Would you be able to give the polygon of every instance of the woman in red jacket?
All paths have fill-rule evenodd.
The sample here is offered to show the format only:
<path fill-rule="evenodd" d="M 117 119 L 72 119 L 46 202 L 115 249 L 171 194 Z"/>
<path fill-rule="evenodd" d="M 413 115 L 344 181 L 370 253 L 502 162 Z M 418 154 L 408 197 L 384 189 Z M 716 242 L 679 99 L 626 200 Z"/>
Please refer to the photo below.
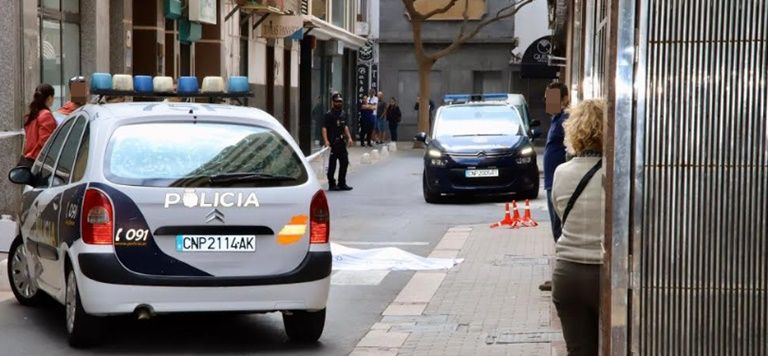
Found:
<path fill-rule="evenodd" d="M 20 165 L 31 166 L 56 127 L 56 122 L 49 108 L 53 103 L 55 91 L 53 87 L 49 84 L 43 83 L 36 88 L 34 95 L 33 100 L 29 106 L 29 112 L 26 116 L 24 126 L 26 138 L 24 146 L 23 154 Z"/>

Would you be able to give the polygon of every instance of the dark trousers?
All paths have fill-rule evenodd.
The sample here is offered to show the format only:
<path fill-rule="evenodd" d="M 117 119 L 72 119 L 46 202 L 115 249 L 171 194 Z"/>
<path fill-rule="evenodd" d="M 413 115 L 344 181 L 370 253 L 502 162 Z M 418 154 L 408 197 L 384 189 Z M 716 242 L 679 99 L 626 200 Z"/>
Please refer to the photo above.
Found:
<path fill-rule="evenodd" d="M 558 260 L 556 264 L 552 279 L 552 300 L 556 307 L 558 316 L 561 322 L 563 333 L 567 348 L 568 356 L 597 356 L 599 347 L 599 294 L 600 290 L 599 277 L 600 265 L 581 264 Z"/>
<path fill-rule="evenodd" d="M 348 153 L 345 142 L 341 141 L 337 141 L 332 145 L 327 175 L 329 186 L 330 187 L 336 186 L 337 181 L 334 176 L 338 159 L 339 162 L 338 185 L 346 185 L 346 175 L 349 162 L 348 157 Z"/>
<path fill-rule="evenodd" d="M 398 125 L 397 123 L 394 124 L 390 123 L 389 125 L 390 135 L 390 139 L 392 142 L 396 142 L 398 141 L 398 137 L 397 133 Z"/>
<path fill-rule="evenodd" d="M 360 139 L 361 145 L 363 145 L 367 143 L 370 147 L 371 141 L 372 133 L 374 125 L 374 122 L 367 120 L 363 119 L 362 121 L 361 119 L 361 130 Z"/>
<path fill-rule="evenodd" d="M 555 243 L 558 240 L 562 232 L 561 227 L 561 223 L 560 219 L 556 213 L 554 209 L 552 198 L 552 193 L 551 189 L 546 190 L 547 198 L 548 210 L 550 218 L 552 233 Z"/>

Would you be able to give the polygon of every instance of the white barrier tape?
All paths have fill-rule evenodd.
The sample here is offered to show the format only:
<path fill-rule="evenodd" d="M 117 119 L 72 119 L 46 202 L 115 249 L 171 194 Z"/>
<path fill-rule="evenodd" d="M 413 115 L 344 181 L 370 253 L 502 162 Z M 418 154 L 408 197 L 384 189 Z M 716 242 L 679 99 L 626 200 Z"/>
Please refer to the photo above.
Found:
<path fill-rule="evenodd" d="M 22 130 L 18 130 L 20 131 L 10 131 L 0 132 L 0 139 L 2 138 L 11 137 L 19 135 L 23 135 L 22 136 L 26 133 Z"/>
<path fill-rule="evenodd" d="M 322 154 L 329 150 L 329 147 L 324 147 L 324 148 L 317 152 L 306 157 L 309 162 L 313 161 L 318 158 L 322 156 Z"/>

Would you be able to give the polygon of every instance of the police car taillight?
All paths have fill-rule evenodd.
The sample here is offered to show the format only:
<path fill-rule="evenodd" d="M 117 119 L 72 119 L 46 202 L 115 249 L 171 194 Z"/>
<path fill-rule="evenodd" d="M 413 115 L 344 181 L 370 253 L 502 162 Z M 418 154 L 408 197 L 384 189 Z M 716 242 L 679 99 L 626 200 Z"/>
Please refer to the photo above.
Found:
<path fill-rule="evenodd" d="M 320 189 L 314 196 L 311 202 L 310 209 L 310 244 L 325 244 L 329 242 L 330 222 L 330 214 L 327 199 L 324 192 Z"/>
<path fill-rule="evenodd" d="M 88 189 L 85 194 L 81 224 L 82 238 L 84 242 L 88 244 L 105 245 L 113 244 L 113 207 L 108 197 L 101 191 L 94 189 Z"/>

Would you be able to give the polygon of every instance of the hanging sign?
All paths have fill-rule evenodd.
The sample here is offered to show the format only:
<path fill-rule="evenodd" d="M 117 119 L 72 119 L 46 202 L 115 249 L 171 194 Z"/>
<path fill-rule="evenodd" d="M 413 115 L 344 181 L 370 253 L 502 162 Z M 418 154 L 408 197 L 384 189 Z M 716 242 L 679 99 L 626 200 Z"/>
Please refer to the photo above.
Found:
<path fill-rule="evenodd" d="M 544 36 L 533 42 L 525 51 L 521 64 L 521 78 L 556 78 L 559 71 L 559 68 L 555 66 L 549 66 L 548 62 L 549 58 L 552 54 L 553 45 L 551 41 L 551 36 Z"/>
<path fill-rule="evenodd" d="M 368 92 L 368 88 L 370 84 L 369 79 L 370 69 L 367 64 L 359 64 L 357 67 L 357 74 L 356 79 L 357 77 L 358 95 L 358 99 L 362 99 Z"/>
<path fill-rule="evenodd" d="M 214 25 L 217 24 L 217 0 L 189 0 L 188 5 L 189 11 L 189 15 L 188 17 L 190 21 Z"/>

